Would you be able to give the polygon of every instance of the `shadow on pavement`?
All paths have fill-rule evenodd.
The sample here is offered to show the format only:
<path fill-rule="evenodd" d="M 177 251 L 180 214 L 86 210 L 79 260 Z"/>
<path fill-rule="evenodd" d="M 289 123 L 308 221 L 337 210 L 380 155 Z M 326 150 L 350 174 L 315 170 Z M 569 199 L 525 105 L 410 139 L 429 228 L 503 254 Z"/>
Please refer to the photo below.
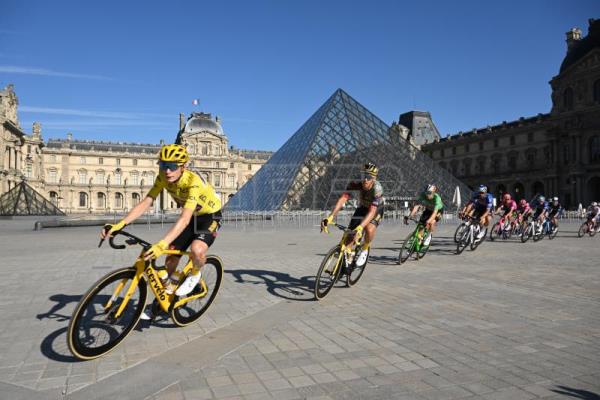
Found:
<path fill-rule="evenodd" d="M 56 302 L 52 307 L 47 313 L 39 314 L 36 316 L 39 320 L 48 319 L 54 319 L 60 322 L 68 321 L 70 319 L 70 315 L 64 315 L 57 312 L 62 309 L 66 306 L 71 303 L 78 303 L 83 295 L 71 295 L 57 294 L 49 297 L 49 300 Z"/>
<path fill-rule="evenodd" d="M 236 282 L 242 283 L 263 284 L 267 286 L 267 291 L 275 296 L 290 300 L 301 301 L 311 301 L 315 300 L 313 291 L 314 285 L 314 276 L 305 276 L 301 278 L 294 277 L 287 273 L 282 272 L 252 269 L 240 269 L 236 270 L 225 270 L 226 273 L 230 274 L 235 278 Z M 252 277 L 258 279 L 251 279 Z"/>
<path fill-rule="evenodd" d="M 79 362 L 83 361 L 71 355 L 71 354 L 67 346 L 67 339 L 66 337 L 67 327 L 63 327 L 53 332 L 44 339 L 40 346 L 41 353 L 49 359 L 60 362 L 67 363 Z"/>
<path fill-rule="evenodd" d="M 597 394 L 586 390 L 576 389 L 564 386 L 558 385 L 557 388 L 550 390 L 559 394 L 572 397 L 579 399 L 590 400 L 600 400 L 600 396 Z"/>

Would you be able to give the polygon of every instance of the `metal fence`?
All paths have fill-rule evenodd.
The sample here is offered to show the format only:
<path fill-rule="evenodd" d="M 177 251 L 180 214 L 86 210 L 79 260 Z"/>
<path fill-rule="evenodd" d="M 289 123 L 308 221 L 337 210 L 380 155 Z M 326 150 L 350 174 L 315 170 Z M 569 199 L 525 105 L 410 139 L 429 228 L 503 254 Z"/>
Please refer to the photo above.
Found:
<path fill-rule="evenodd" d="M 330 211 L 309 210 L 299 211 L 261 211 L 247 212 L 225 210 L 222 221 L 223 226 L 239 229 L 254 229 L 301 228 L 318 227 L 321 221 L 329 215 Z M 49 227 L 88 226 L 98 226 L 108 223 L 115 223 L 127 214 L 114 212 L 109 214 L 89 216 L 67 216 L 59 218 L 47 219 L 36 222 L 36 230 Z M 137 220 L 135 224 L 146 224 L 149 230 L 153 225 L 160 224 L 161 228 L 176 221 L 179 216 L 179 211 L 163 212 L 156 212 L 152 211 L 145 214 Z M 398 224 L 403 222 L 403 217 L 409 214 L 410 209 L 405 209 L 385 211 L 382 223 L 387 224 Z M 565 222 L 579 221 L 585 218 L 585 211 L 564 211 L 560 217 Z M 341 210 L 337 216 L 337 222 L 343 225 L 350 223 L 354 210 Z M 439 224 L 457 223 L 458 219 L 456 212 L 445 212 Z"/>

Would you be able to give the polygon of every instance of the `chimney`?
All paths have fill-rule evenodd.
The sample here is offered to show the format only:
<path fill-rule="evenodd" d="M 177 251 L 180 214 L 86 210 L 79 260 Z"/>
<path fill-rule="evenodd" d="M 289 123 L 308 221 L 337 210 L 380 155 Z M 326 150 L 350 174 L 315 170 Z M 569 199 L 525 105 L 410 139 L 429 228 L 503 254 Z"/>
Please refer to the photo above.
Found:
<path fill-rule="evenodd" d="M 179 119 L 180 131 L 182 131 L 184 129 L 185 125 L 185 117 L 184 113 L 180 113 L 179 115 Z"/>
<path fill-rule="evenodd" d="M 580 39 L 581 41 L 581 36 L 582 32 L 581 29 L 577 28 L 572 28 L 570 31 L 566 32 L 567 51 L 568 50 L 569 52 Z"/>
<path fill-rule="evenodd" d="M 72 141 L 73 140 L 73 136 L 72 133 L 67 133 L 67 139 L 68 141 Z"/>

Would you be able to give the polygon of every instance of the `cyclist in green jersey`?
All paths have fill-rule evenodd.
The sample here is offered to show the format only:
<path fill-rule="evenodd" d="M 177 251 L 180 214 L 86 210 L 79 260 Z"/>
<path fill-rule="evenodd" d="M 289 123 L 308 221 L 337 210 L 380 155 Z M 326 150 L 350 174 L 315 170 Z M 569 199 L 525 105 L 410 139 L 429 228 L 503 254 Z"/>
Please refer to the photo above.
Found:
<path fill-rule="evenodd" d="M 410 216 L 405 216 L 405 224 L 407 224 L 409 218 L 412 218 L 420 207 L 424 207 L 426 209 L 422 214 L 419 222 L 425 226 L 429 232 L 433 233 L 437 222 L 440 220 L 443 213 L 443 208 L 444 206 L 441 197 L 437 192 L 437 187 L 433 184 L 428 184 L 417 199 L 417 203 L 411 210 Z"/>

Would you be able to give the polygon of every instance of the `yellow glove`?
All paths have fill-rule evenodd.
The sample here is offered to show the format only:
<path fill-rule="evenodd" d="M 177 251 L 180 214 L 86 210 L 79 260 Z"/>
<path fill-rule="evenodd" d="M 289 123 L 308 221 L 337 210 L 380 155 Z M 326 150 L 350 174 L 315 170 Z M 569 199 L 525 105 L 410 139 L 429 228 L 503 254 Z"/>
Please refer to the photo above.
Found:
<path fill-rule="evenodd" d="M 334 218 L 333 213 L 326 218 L 321 221 L 321 232 L 329 233 L 328 229 L 328 225 L 332 223 Z"/>
<path fill-rule="evenodd" d="M 353 230 L 355 233 L 355 242 L 357 242 L 361 239 L 363 231 L 363 227 L 360 225 L 359 225 Z"/>
<path fill-rule="evenodd" d="M 167 243 L 163 240 L 161 240 L 157 243 L 152 245 L 148 251 L 146 251 L 145 255 L 145 259 L 147 260 L 160 257 L 168 247 Z"/>
<path fill-rule="evenodd" d="M 113 236 L 114 233 L 119 231 L 123 229 L 127 224 L 122 220 L 115 224 L 107 224 L 103 227 L 105 231 L 107 236 Z"/>

